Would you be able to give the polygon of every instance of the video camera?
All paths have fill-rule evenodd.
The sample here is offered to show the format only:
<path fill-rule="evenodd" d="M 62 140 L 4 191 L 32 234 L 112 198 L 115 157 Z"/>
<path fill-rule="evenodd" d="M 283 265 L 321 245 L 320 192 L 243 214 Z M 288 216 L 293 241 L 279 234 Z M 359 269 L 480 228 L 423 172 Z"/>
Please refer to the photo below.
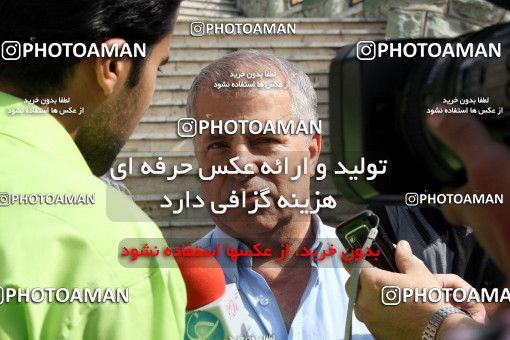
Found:
<path fill-rule="evenodd" d="M 359 203 L 402 203 L 407 192 L 434 193 L 445 184 L 457 186 L 466 181 L 463 165 L 459 159 L 427 129 L 426 116 L 438 112 L 435 104 L 448 105 L 449 114 L 469 114 L 475 116 L 485 124 L 496 140 L 510 146 L 510 24 L 500 24 L 451 39 L 404 39 L 357 43 L 343 47 L 331 64 L 329 78 L 329 98 L 330 136 L 333 166 L 339 161 L 348 169 L 357 165 L 362 157 L 371 162 L 386 160 L 388 169 L 385 174 L 372 180 L 361 177 L 355 180 L 346 176 L 335 176 L 335 183 L 342 194 L 349 200 Z M 389 53 L 395 44 L 406 47 L 399 56 Z M 491 47 L 499 47 L 499 56 L 488 56 Z M 418 47 L 430 48 L 424 57 L 419 52 Z M 454 56 L 448 54 L 451 49 L 461 46 Z M 439 58 L 431 54 L 439 51 L 444 51 Z M 485 51 L 476 50 L 481 47 L 488 47 Z M 470 44 L 474 50 L 467 50 Z"/>

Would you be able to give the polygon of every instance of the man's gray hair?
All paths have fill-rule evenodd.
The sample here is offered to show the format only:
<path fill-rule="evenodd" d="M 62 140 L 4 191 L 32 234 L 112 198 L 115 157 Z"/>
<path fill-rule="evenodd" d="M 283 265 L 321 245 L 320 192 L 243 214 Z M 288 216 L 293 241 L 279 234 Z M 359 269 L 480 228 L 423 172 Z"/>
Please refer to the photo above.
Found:
<path fill-rule="evenodd" d="M 187 98 L 186 112 L 188 117 L 194 117 L 195 99 L 199 87 L 202 83 L 206 82 L 210 84 L 226 81 L 230 78 L 230 74 L 240 67 L 247 66 L 245 67 L 259 71 L 265 71 L 264 67 L 273 66 L 280 72 L 287 84 L 287 88 L 291 96 L 291 103 L 290 112 L 298 118 L 307 121 L 318 122 L 317 109 L 317 95 L 309 78 L 303 71 L 287 60 L 274 54 L 256 50 L 245 50 L 231 53 L 224 56 L 201 70 L 193 82 Z"/>

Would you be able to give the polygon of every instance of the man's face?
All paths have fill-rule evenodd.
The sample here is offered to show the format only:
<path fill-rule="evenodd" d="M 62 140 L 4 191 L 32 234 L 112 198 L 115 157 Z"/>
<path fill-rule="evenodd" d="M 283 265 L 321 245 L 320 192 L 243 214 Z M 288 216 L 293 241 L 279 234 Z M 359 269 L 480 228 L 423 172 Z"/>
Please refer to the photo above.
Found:
<path fill-rule="evenodd" d="M 169 33 L 154 45 L 146 59 L 140 75 L 139 81 L 136 86 L 131 87 L 127 84 L 128 76 L 125 76 L 123 88 L 118 93 L 114 93 L 93 112 L 83 115 L 84 120 L 75 138 L 75 142 L 95 175 L 99 176 L 104 174 L 110 167 L 114 160 L 148 108 L 152 100 L 159 66 L 167 62 L 169 56 L 171 39 L 172 35 Z"/>
<path fill-rule="evenodd" d="M 218 215 L 210 212 L 216 224 L 226 232 L 235 237 L 242 239 L 254 239 L 268 235 L 276 227 L 300 220 L 309 219 L 309 215 L 299 215 L 299 209 L 281 209 L 276 205 L 280 194 L 294 203 L 294 195 L 301 201 L 309 198 L 310 177 L 314 174 L 314 163 L 317 159 L 320 148 L 315 142 L 320 143 L 320 137 L 314 138 L 312 143 L 306 135 L 243 135 L 239 133 L 232 135 L 212 135 L 208 133 L 195 136 L 195 150 L 199 166 L 209 175 L 213 166 L 230 164 L 228 160 L 239 155 L 240 159 L 235 163 L 242 168 L 249 163 L 253 164 L 255 175 L 216 175 L 213 180 L 200 182 L 207 206 L 213 201 L 216 205 L 228 202 L 233 190 L 239 195 L 243 191 L 247 192 L 247 208 L 231 208 L 224 214 Z M 286 122 L 297 119 L 290 111 L 291 97 L 287 90 L 266 90 L 238 91 L 230 93 L 203 86 L 198 90 L 195 100 L 195 120 L 258 120 L 262 122 L 270 120 Z M 264 161 L 276 169 L 275 161 L 279 159 L 283 161 L 286 156 L 288 160 L 290 174 L 271 174 L 265 175 L 259 172 Z M 255 214 L 248 214 L 247 211 L 253 209 L 257 196 L 252 193 L 269 187 L 270 208 L 259 209 Z M 307 158 L 309 173 L 292 182 L 289 178 L 294 175 L 298 165 L 303 165 L 303 158 Z"/>

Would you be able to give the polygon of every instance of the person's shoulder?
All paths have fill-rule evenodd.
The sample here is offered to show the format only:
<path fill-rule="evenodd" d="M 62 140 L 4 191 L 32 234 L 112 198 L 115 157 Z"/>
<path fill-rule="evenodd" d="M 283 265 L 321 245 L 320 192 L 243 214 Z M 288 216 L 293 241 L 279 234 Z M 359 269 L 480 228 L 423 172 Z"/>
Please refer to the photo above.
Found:
<path fill-rule="evenodd" d="M 120 285 L 128 285 L 152 275 L 156 271 L 168 271 L 168 268 L 126 268 L 119 262 L 120 244 L 126 239 L 163 239 L 161 231 L 138 206 L 125 195 L 108 186 L 98 178 L 83 172 L 69 173 L 62 169 L 63 174 L 50 174 L 43 172 L 36 179 L 24 177 L 31 172 L 15 176 L 14 183 L 3 182 L 6 192 L 30 195 L 50 195 L 47 202 L 32 204 L 15 204 L 2 208 L 0 219 L 0 247 L 3 252 L 17 254 L 12 262 L 12 267 L 19 275 L 28 268 L 43 268 L 48 266 L 44 261 L 74 273 L 69 275 L 89 275 L 89 281 L 98 280 L 115 282 Z M 21 253 L 16 248 L 16 244 L 28 250 Z M 26 262 L 26 266 L 20 266 L 20 262 Z M 65 202 L 55 202 L 60 198 Z M 21 270 L 15 268 L 26 268 Z"/>

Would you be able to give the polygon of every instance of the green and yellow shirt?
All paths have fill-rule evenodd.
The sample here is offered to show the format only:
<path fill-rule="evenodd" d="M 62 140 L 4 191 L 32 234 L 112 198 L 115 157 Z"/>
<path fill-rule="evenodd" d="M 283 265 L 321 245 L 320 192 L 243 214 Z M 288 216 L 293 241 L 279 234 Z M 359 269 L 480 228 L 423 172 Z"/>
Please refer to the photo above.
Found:
<path fill-rule="evenodd" d="M 119 263 L 119 243 L 126 238 L 163 238 L 160 230 L 129 198 L 106 185 L 93 174 L 70 136 L 57 120 L 48 114 L 15 113 L 15 109 L 38 108 L 19 99 L 0 91 L 0 339 L 183 339 L 186 298 L 185 286 L 179 271 L 172 262 L 166 269 L 159 265 L 151 268 L 127 268 Z M 27 302 L 5 301 L 6 288 L 25 289 L 96 289 L 128 288 L 130 300 L 126 303 Z M 94 198 L 94 204 L 33 204 L 27 201 L 27 195 L 86 195 Z M 108 206 L 124 213 L 124 222 L 112 221 Z M 18 201 L 12 201 L 12 195 L 18 195 Z M 20 195 L 25 195 L 22 205 L 19 200 Z"/>

